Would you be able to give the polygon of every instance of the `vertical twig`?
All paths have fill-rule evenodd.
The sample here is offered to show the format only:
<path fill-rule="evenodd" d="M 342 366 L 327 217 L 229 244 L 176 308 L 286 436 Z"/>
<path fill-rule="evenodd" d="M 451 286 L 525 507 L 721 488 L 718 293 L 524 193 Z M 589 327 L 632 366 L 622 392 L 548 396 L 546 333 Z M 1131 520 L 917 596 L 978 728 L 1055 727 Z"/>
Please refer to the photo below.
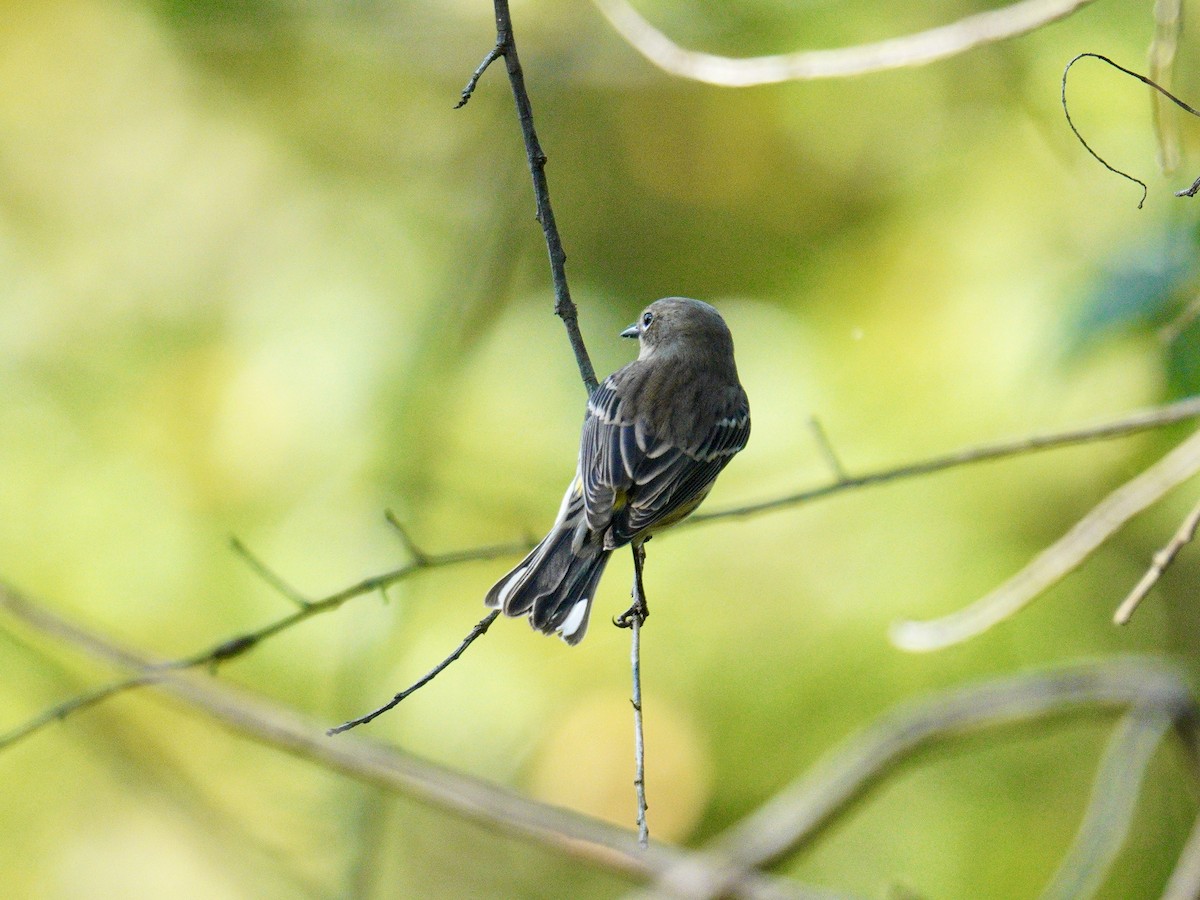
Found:
<path fill-rule="evenodd" d="M 645 850 L 648 846 L 649 835 L 646 813 L 648 808 L 646 803 L 644 765 L 645 754 L 644 745 L 642 700 L 640 669 L 640 629 L 644 617 L 635 614 L 631 619 L 631 629 L 632 706 L 634 711 L 635 767 L 634 784 L 638 808 L 637 819 L 639 844 Z M 634 562 L 633 606 L 636 610 L 645 607 L 645 599 L 642 568 L 646 556 L 642 543 L 631 544 Z"/>

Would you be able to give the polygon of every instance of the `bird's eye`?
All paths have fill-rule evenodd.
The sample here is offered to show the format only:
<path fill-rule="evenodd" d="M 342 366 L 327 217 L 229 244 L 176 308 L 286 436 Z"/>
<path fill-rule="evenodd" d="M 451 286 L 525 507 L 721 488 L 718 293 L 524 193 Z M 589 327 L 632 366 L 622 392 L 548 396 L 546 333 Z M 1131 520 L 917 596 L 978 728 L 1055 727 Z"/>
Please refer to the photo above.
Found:
<path fill-rule="evenodd" d="M 642 318 L 642 324 L 643 328 L 649 327 L 653 320 L 654 316 L 652 312 L 646 311 Z"/>

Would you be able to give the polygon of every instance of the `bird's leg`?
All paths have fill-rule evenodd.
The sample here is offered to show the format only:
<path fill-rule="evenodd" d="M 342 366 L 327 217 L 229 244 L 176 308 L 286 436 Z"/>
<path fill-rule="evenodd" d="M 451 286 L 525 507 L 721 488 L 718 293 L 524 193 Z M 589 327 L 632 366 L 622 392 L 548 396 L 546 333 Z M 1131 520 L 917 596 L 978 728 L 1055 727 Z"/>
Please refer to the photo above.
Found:
<path fill-rule="evenodd" d="M 645 557 L 644 542 L 631 544 L 634 563 L 634 580 L 631 594 L 633 602 L 630 608 L 612 621 L 616 626 L 622 628 L 631 628 L 635 618 L 639 626 L 648 618 L 649 612 L 643 584 L 643 568 Z"/>

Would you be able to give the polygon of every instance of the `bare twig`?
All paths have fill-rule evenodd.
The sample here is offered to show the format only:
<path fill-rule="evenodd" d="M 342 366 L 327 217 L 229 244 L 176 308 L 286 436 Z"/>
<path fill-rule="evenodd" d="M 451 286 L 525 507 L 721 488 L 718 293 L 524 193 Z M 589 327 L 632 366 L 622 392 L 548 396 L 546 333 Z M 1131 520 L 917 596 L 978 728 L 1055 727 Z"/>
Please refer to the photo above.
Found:
<path fill-rule="evenodd" d="M 571 298 L 565 272 L 566 256 L 552 209 L 545 169 L 547 158 L 541 147 L 534 124 L 531 102 L 524 81 L 507 0 L 494 0 L 497 35 L 495 45 L 475 72 L 463 92 L 459 106 L 465 104 L 486 68 L 500 56 L 504 57 L 525 144 L 527 158 L 533 182 L 537 219 L 541 224 L 548 251 L 555 295 L 555 313 L 563 321 L 582 380 L 589 394 L 597 388 L 597 379 L 579 328 L 577 309 Z"/>
<path fill-rule="evenodd" d="M 1196 739 L 1200 712 L 1182 675 L 1152 659 L 1130 657 L 1099 663 L 1078 664 L 1043 673 L 1014 676 L 941 693 L 898 708 L 882 718 L 708 845 L 702 870 L 675 869 L 659 882 L 662 887 L 689 897 L 720 897 L 726 884 L 712 875 L 724 866 L 732 879 L 748 868 L 767 866 L 812 843 L 825 828 L 850 809 L 856 800 L 922 748 L 987 728 L 1019 723 L 1086 708 L 1135 708 L 1153 710 L 1175 723 L 1191 742 Z"/>
<path fill-rule="evenodd" d="M 1127 624 L 1140 603 L 1150 591 L 1183 548 L 1193 540 L 1200 524 L 1200 502 L 1198 502 L 1181 524 L 1169 542 L 1153 556 L 1150 567 L 1118 608 L 1114 615 L 1114 622 L 1119 625 Z"/>
<path fill-rule="evenodd" d="M 1073 133 L 1086 150 L 1091 155 L 1108 170 L 1141 186 L 1142 196 L 1138 203 L 1138 209 L 1142 208 L 1148 193 L 1148 188 L 1145 182 L 1111 165 L 1092 149 L 1073 122 L 1069 112 L 1066 95 L 1067 81 L 1070 70 L 1080 60 L 1086 58 L 1095 58 L 1140 81 L 1153 89 L 1192 115 L 1200 116 L 1200 112 L 1151 79 L 1116 63 L 1104 55 L 1090 52 L 1086 52 L 1077 55 L 1068 62 L 1063 73 L 1061 83 L 1061 102 L 1067 122 Z M 1200 190 L 1200 178 L 1190 188 L 1176 192 L 1176 197 L 1193 196 Z"/>
<path fill-rule="evenodd" d="M 791 81 L 844 77 L 930 63 L 980 46 L 1024 34 L 1067 16 L 1092 0 L 1021 0 L 1006 7 L 968 16 L 951 24 L 879 42 L 827 50 L 816 50 L 748 58 L 734 58 L 686 50 L 648 22 L 627 0 L 593 0 L 616 31 L 647 60 L 670 74 L 719 86 L 742 87 Z"/>
<path fill-rule="evenodd" d="M 889 467 L 859 475 L 848 475 L 823 485 L 760 502 L 709 513 L 696 513 L 677 527 L 690 527 L 700 523 L 723 518 L 749 516 L 785 508 L 868 486 L 921 476 L 964 466 L 1042 450 L 1109 439 L 1200 417 L 1200 397 L 1192 397 L 1175 403 L 1134 412 L 1113 420 L 1070 430 L 1031 436 L 970 447 L 905 465 Z"/>
<path fill-rule="evenodd" d="M 648 846 L 649 839 L 645 785 L 645 756 L 640 665 L 640 629 L 645 619 L 644 615 L 634 614 L 631 619 L 631 638 L 632 704 L 634 715 L 635 769 L 634 785 L 637 804 L 638 844 L 644 849 Z M 631 545 L 634 563 L 633 604 L 634 609 L 645 609 L 646 605 L 643 581 L 643 567 L 645 559 L 644 544 L 639 543 Z"/>
<path fill-rule="evenodd" d="M 499 610 L 494 610 L 487 615 L 471 630 L 454 651 L 416 682 L 396 695 L 386 703 L 367 714 L 348 721 L 338 726 L 328 729 L 327 734 L 331 736 L 343 733 L 363 724 L 368 723 L 396 706 L 409 696 L 430 682 L 447 667 L 459 658 L 466 649 L 478 638 L 484 634 L 499 615 Z"/>
<path fill-rule="evenodd" d="M 968 606 L 944 617 L 925 622 L 905 621 L 896 623 L 891 630 L 891 640 L 900 648 L 915 652 L 933 651 L 958 643 L 979 634 L 1014 614 L 1078 566 L 1093 552 L 1134 516 L 1153 504 L 1168 492 L 1200 471 L 1200 432 L 1196 432 L 1159 461 L 1113 492 L 1082 518 L 1064 536 L 1042 552 L 1023 569 L 995 590 Z"/>
<path fill-rule="evenodd" d="M 8 619 L 105 662 L 155 673 L 154 687 L 175 697 L 191 710 L 203 714 L 230 731 L 327 768 L 399 793 L 509 834 L 530 839 L 574 859 L 608 870 L 645 879 L 686 860 L 688 852 L 659 842 L 645 851 L 628 831 L 572 812 L 532 801 L 504 789 L 408 755 L 395 748 L 349 736 L 340 741 L 328 741 L 319 725 L 289 709 L 204 676 L 180 671 L 87 630 L 0 584 L 0 609 Z M 815 895 L 800 885 L 748 871 L 736 888 L 739 896 L 808 898 Z"/>
<path fill-rule="evenodd" d="M 760 874 L 756 869 L 808 842 L 870 787 L 920 748 L 986 727 L 1045 717 L 1080 708 L 1134 706 L 1170 719 L 1193 748 L 1197 740 L 1197 708 L 1182 677 L 1157 663 L 1134 658 L 1071 667 L 1039 675 L 1019 676 L 942 694 L 891 713 L 806 778 L 800 779 L 698 854 L 657 842 L 643 850 L 629 832 L 570 812 L 531 801 L 503 789 L 418 759 L 391 747 L 350 737 L 329 743 L 316 724 L 292 711 L 209 678 L 169 669 L 158 662 L 79 627 L 0 584 L 0 609 L 16 622 L 106 662 L 158 673 L 154 686 L 231 731 L 335 771 L 395 791 L 514 836 L 527 838 L 587 864 L 643 879 L 655 879 L 675 896 L 706 898 L 724 896 L 813 900 L 845 896 Z M 1196 880 L 1197 840 L 1190 841 L 1171 880 L 1171 900 L 1194 896 L 1183 891 Z"/>

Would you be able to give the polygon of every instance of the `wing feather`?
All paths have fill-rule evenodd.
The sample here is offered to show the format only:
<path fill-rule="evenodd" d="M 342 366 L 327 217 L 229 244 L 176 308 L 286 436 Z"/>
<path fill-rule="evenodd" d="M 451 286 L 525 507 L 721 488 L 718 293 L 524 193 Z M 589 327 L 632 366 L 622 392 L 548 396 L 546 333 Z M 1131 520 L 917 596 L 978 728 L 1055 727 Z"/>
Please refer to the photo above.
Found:
<path fill-rule="evenodd" d="M 661 525 L 668 524 L 689 513 L 704 498 L 720 471 L 748 441 L 750 422 L 744 395 L 738 388 L 700 439 L 685 447 L 676 446 L 653 430 L 646 419 L 630 417 L 619 372 L 605 380 L 590 397 L 581 440 L 579 465 L 587 528 L 593 535 L 602 535 L 605 549 L 616 548 Z"/>

